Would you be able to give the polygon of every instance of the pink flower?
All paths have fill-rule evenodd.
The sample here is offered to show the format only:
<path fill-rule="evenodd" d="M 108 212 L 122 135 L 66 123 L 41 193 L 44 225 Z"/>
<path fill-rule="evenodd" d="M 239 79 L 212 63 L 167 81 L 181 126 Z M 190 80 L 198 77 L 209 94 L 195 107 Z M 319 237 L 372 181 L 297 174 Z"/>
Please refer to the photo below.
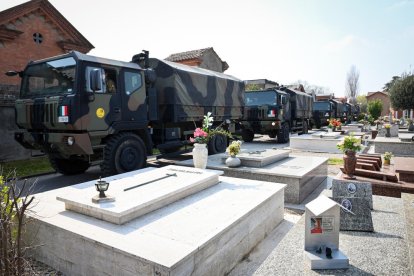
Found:
<path fill-rule="evenodd" d="M 195 142 L 194 138 L 190 137 L 190 142 L 193 143 Z"/>
<path fill-rule="evenodd" d="M 196 128 L 196 130 L 194 132 L 194 137 L 207 137 L 207 133 L 200 128 Z"/>

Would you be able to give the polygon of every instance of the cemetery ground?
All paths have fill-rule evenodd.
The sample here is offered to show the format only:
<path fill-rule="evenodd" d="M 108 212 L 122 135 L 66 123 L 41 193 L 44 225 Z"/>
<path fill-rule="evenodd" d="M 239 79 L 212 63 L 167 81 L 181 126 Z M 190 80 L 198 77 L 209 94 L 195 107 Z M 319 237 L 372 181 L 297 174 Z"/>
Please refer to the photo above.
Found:
<path fill-rule="evenodd" d="M 231 271 L 229 275 L 251 275 L 255 274 L 262 275 L 266 275 L 266 268 L 261 267 L 264 263 L 269 262 L 269 256 L 275 255 L 274 250 L 294 227 L 301 220 L 304 208 L 304 204 L 314 198 L 326 188 L 329 183 L 325 182 L 304 202 L 298 205 L 289 204 L 285 204 L 284 220 L 260 243 Z M 99 168 L 96 166 L 90 168 L 85 174 L 76 176 L 65 176 L 55 173 L 40 175 L 34 177 L 37 179 L 35 192 L 43 192 L 51 189 L 55 189 L 99 178 Z M 328 174 L 329 178 L 336 176 L 340 170 L 342 163 L 342 154 L 332 153 L 318 153 L 295 150 L 291 154 L 301 156 L 316 156 L 329 158 L 328 167 Z M 252 146 L 257 150 L 267 149 L 276 147 L 281 149 L 289 145 L 287 144 L 278 144 L 266 137 L 257 137 L 253 143 L 245 143 L 242 147 L 248 147 Z M 62 275 L 62 274 L 43 264 L 33 261 L 34 272 L 38 275 Z M 149 162 L 149 166 L 163 166 L 177 160 L 156 160 L 150 157 Z M 363 271 L 359 274 L 365 275 Z M 292 233 L 298 235 L 302 233 Z M 282 246 L 287 246 L 283 243 Z"/>

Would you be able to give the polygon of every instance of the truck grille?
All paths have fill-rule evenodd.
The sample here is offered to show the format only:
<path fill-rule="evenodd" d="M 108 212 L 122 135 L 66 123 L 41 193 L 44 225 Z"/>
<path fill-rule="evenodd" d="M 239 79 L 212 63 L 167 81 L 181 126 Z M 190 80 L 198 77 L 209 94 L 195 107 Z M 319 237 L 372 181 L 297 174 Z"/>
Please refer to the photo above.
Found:
<path fill-rule="evenodd" d="M 264 111 L 263 109 L 259 109 L 253 108 L 255 109 L 251 109 L 247 111 L 247 119 L 254 119 L 252 120 L 263 119 L 264 117 Z"/>
<path fill-rule="evenodd" d="M 52 103 L 36 102 L 32 105 L 27 105 L 26 108 L 26 114 L 29 116 L 28 121 L 30 121 L 32 125 L 32 127 L 36 129 L 41 128 L 53 126 L 55 125 L 57 118 L 57 112 L 58 104 L 56 103 Z"/>

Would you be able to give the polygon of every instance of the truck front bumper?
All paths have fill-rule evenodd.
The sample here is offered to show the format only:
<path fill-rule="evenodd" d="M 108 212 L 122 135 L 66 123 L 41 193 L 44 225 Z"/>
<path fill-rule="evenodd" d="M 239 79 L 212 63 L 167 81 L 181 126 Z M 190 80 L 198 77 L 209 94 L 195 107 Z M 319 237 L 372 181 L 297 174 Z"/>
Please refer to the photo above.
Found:
<path fill-rule="evenodd" d="M 17 132 L 14 139 L 24 147 L 28 149 L 38 149 L 43 150 L 46 152 L 55 152 L 59 153 L 64 156 L 77 155 L 89 155 L 93 154 L 93 150 L 91 144 L 90 136 L 86 133 L 77 134 L 73 133 L 50 133 L 28 132 Z"/>
<path fill-rule="evenodd" d="M 274 120 L 276 121 L 243 121 L 242 124 L 243 128 L 248 129 L 250 129 L 254 131 L 254 133 L 262 134 L 266 134 L 271 133 L 277 131 L 281 129 L 281 123 L 282 122 Z"/>

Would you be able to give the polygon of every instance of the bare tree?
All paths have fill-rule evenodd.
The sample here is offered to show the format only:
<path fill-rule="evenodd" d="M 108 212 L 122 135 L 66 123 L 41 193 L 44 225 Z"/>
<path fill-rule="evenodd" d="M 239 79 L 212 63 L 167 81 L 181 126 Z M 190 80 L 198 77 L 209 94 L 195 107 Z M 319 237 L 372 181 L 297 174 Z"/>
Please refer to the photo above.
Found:
<path fill-rule="evenodd" d="M 347 74 L 347 78 L 345 88 L 346 86 L 346 95 L 349 100 L 350 103 L 355 104 L 356 104 L 357 100 L 356 99 L 358 95 L 359 91 L 359 78 L 360 74 L 355 65 L 352 65 L 348 73 Z"/>

